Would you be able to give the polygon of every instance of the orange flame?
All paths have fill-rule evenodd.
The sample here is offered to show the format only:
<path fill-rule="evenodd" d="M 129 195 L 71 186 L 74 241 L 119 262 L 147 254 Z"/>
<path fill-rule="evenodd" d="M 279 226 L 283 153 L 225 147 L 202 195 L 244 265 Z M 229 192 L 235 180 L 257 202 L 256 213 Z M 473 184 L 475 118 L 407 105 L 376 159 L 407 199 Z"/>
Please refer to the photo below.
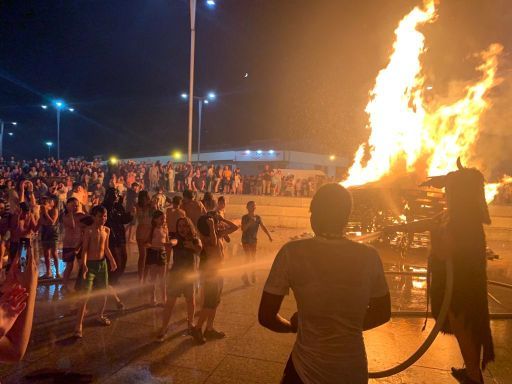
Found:
<path fill-rule="evenodd" d="M 465 89 L 465 96 L 451 104 L 436 107 L 428 106 L 423 96 L 424 82 L 420 58 L 425 49 L 425 36 L 417 29 L 422 25 L 436 21 L 435 1 L 427 0 L 422 8 L 416 7 L 401 20 L 395 32 L 396 38 L 388 66 L 379 72 L 366 109 L 369 116 L 369 126 L 371 133 L 367 143 L 362 144 L 356 152 L 354 163 L 349 170 L 347 179 L 341 183 L 347 187 L 378 181 L 398 167 L 402 167 L 407 172 L 427 171 L 429 175 L 444 174 L 454 169 L 457 157 L 461 156 L 463 164 L 467 165 L 472 147 L 479 135 L 479 120 L 484 111 L 488 109 L 490 104 L 487 98 L 489 90 L 499 83 L 496 74 L 498 66 L 498 57 L 504 48 L 499 44 L 493 44 L 479 55 L 484 62 L 475 69 L 481 73 L 481 79 Z"/>

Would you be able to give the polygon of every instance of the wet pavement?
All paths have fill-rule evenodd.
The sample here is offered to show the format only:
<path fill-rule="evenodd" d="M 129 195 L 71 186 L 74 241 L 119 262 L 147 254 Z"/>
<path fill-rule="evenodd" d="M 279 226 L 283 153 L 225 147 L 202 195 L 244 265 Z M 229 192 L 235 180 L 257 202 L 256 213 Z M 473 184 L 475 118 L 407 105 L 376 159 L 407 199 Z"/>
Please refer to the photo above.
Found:
<path fill-rule="evenodd" d="M 264 280 L 277 249 L 292 236 L 301 233 L 296 230 L 274 229 L 273 236 L 275 241 L 271 244 L 261 235 L 256 285 L 246 288 L 240 279 L 242 258 L 238 234 L 233 236 L 228 251 L 225 274 L 225 290 L 216 320 L 216 327 L 227 334 L 227 338 L 196 346 L 186 334 L 186 316 L 184 302 L 180 299 L 173 315 L 172 326 L 167 338 L 162 344 L 154 340 L 160 324 L 161 309 L 148 306 L 149 294 L 137 284 L 134 272 L 137 254 L 134 244 L 130 245 L 129 265 L 121 290 L 121 296 L 126 306 L 125 311 L 116 311 L 114 301 L 109 301 L 108 313 L 113 321 L 110 327 L 100 326 L 90 315 L 85 323 L 83 340 L 74 340 L 72 336 L 75 319 L 76 297 L 72 294 L 64 295 L 57 284 L 45 284 L 39 286 L 34 329 L 26 358 L 19 364 L 1 367 L 2 383 L 78 383 L 83 382 L 112 383 L 201 383 L 214 384 L 245 383 L 249 384 L 278 383 L 294 341 L 295 335 L 273 333 L 259 326 L 256 315 Z M 365 333 L 369 366 L 371 371 L 387 368 L 407 358 L 425 339 L 434 322 L 429 319 L 426 331 L 421 332 L 424 320 L 426 282 L 423 276 L 410 276 L 388 275 L 394 311 L 399 313 L 388 324 Z M 456 383 L 449 374 L 450 366 L 462 367 L 462 361 L 454 338 L 441 335 L 436 340 L 430 350 L 413 366 L 401 374 L 380 380 L 370 380 L 370 383 Z M 497 359 L 486 372 L 486 383 L 512 383 L 512 320 L 496 319 L 492 323 Z M 489 262 L 489 278 L 512 284 L 512 253 L 510 243 L 497 242 L 489 244 L 500 255 L 500 259 Z M 495 299 L 490 299 L 491 313 L 512 314 L 512 291 L 505 288 L 492 286 L 489 291 Z M 391 250 L 384 250 L 382 255 L 386 270 L 401 270 L 399 254 Z M 420 253 L 406 258 L 405 266 L 408 270 L 421 272 L 426 264 L 425 255 Z M 296 309 L 293 297 L 287 297 L 283 304 L 282 314 L 289 317 Z M 89 313 L 95 313 L 93 304 Z"/>

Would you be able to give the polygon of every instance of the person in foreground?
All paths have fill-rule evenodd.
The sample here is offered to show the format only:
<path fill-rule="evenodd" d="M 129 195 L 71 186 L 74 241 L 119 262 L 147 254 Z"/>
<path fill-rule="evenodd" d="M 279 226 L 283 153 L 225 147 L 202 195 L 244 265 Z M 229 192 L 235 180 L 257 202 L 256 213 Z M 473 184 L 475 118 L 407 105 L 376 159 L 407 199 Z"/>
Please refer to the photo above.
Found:
<path fill-rule="evenodd" d="M 27 245 L 27 261 L 23 271 L 20 265 L 20 251 L 13 261 L 6 280 L 1 288 L 2 294 L 0 298 L 0 362 L 7 363 L 12 363 L 20 361 L 25 354 L 31 335 L 33 319 L 38 278 L 38 272 L 36 259 L 33 255 L 32 249 L 29 242 Z"/>
<path fill-rule="evenodd" d="M 91 211 L 94 221 L 91 227 L 85 230 L 82 249 L 81 270 L 85 295 L 78 312 L 77 322 L 74 335 L 77 338 L 82 338 L 82 329 L 88 300 L 93 288 L 105 293 L 98 295 L 103 297 L 98 316 L 98 322 L 103 325 L 107 326 L 111 325 L 111 321 L 104 314 L 107 299 L 108 279 L 108 270 L 107 259 L 108 259 L 111 272 L 115 271 L 117 267 L 116 262 L 109 248 L 109 243 L 110 229 L 105 226 L 107 219 L 107 209 L 102 206 L 95 206 Z"/>
<path fill-rule="evenodd" d="M 429 231 L 431 235 L 431 253 L 430 257 L 431 271 L 431 284 L 430 295 L 432 303 L 432 314 L 437 318 L 439 314 L 444 296 L 446 280 L 446 259 L 451 258 L 454 272 L 453 291 L 448 317 L 441 330 L 445 333 L 455 335 L 466 367 L 461 369 L 452 368 L 452 375 L 462 384 L 471 384 L 484 383 L 481 368 L 484 369 L 488 363 L 494 360 L 494 350 L 490 324 L 487 293 L 487 270 L 486 241 L 483 225 L 491 222 L 485 197 L 483 176 L 478 170 L 463 167 L 459 158 L 457 164 L 458 170 L 443 176 L 433 177 L 421 185 L 445 189 L 446 194 L 447 210 L 432 218 L 392 227 L 387 230 L 417 233 Z"/>
<path fill-rule="evenodd" d="M 261 300 L 258 317 L 261 325 L 275 332 L 284 333 L 297 333 L 297 338 L 283 375 L 282 384 L 300 384 L 304 383 L 325 384 L 362 384 L 368 382 L 368 368 L 362 331 L 377 327 L 389 321 L 391 312 L 390 296 L 379 254 L 374 248 L 348 240 L 343 234 L 351 212 L 352 202 L 350 193 L 339 184 L 326 184 L 318 190 L 311 202 L 310 209 L 311 213 L 310 222 L 315 234 L 313 238 L 289 242 L 283 246 L 276 256 L 265 285 Z M 279 315 L 280 305 L 291 287 L 295 296 L 298 311 L 288 320 Z"/>

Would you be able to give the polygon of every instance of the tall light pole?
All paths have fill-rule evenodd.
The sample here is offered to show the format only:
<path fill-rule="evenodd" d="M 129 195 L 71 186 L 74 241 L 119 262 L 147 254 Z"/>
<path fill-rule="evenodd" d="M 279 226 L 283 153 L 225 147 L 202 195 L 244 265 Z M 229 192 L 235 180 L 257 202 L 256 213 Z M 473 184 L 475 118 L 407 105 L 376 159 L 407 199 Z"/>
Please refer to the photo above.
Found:
<path fill-rule="evenodd" d="M 5 124 L 10 124 L 14 126 L 18 125 L 17 124 L 17 122 L 5 122 L 4 120 L 0 119 L 0 157 L 4 158 L 3 157 L 3 150 L 4 132 L 4 128 Z"/>
<path fill-rule="evenodd" d="M 60 160 L 60 118 L 61 110 L 66 110 L 70 112 L 74 112 L 75 108 L 67 107 L 65 102 L 61 100 L 54 100 L 52 103 L 55 108 L 56 108 L 57 126 L 57 160 Z M 49 107 L 46 105 L 42 105 L 41 107 L 46 110 Z"/>
<path fill-rule="evenodd" d="M 45 143 L 45 144 L 48 148 L 48 158 L 52 157 L 51 156 L 51 147 L 53 146 L 53 142 L 49 141 L 48 141 L 46 142 Z"/>
<path fill-rule="evenodd" d="M 198 130 L 197 153 L 197 161 L 200 161 L 201 143 L 202 117 L 202 112 L 203 104 L 207 104 L 211 101 L 214 101 L 216 98 L 216 94 L 213 92 L 208 92 L 208 94 L 202 97 L 198 96 L 194 96 L 190 99 L 186 93 L 182 93 L 181 96 L 184 99 L 189 99 L 189 105 L 192 99 L 198 100 Z M 189 159 L 191 159 L 191 155 L 190 153 Z"/>
<path fill-rule="evenodd" d="M 190 21 L 191 39 L 189 79 L 189 91 L 190 99 L 189 97 L 188 130 L 188 152 L 187 150 L 188 161 L 191 162 L 192 156 L 192 141 L 193 119 L 193 110 L 194 88 L 194 75 L 195 53 L 195 30 L 196 12 L 197 0 L 190 0 Z M 210 8 L 216 7 L 215 0 L 206 0 L 206 5 Z"/>

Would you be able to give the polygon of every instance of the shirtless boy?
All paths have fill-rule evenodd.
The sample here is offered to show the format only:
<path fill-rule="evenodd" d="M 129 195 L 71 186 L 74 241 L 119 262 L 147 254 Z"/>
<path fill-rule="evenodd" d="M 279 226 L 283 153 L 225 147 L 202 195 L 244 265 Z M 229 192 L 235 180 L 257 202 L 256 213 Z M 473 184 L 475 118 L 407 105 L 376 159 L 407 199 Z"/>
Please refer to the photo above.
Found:
<path fill-rule="evenodd" d="M 177 230 L 176 225 L 178 219 L 186 217 L 185 211 L 181 208 L 181 204 L 182 200 L 181 196 L 174 196 L 172 200 L 172 206 L 168 208 L 166 212 L 166 218 L 167 226 L 169 233 L 169 238 L 176 238 L 176 234 Z"/>
<path fill-rule="evenodd" d="M 100 309 L 99 314 L 98 321 L 105 326 L 109 326 L 111 322 L 104 314 L 107 298 L 108 279 L 107 262 L 107 257 L 110 264 L 110 270 L 115 271 L 117 266 L 108 245 L 110 230 L 105 224 L 107 220 L 107 211 L 105 207 L 101 206 L 97 206 L 92 209 L 91 214 L 94 221 L 91 227 L 86 229 L 84 233 L 81 264 L 83 275 L 82 287 L 86 292 L 85 298 L 79 310 L 75 332 L 75 337 L 82 338 L 82 327 L 89 295 L 93 288 L 97 290 L 104 290 L 103 303 Z"/>

